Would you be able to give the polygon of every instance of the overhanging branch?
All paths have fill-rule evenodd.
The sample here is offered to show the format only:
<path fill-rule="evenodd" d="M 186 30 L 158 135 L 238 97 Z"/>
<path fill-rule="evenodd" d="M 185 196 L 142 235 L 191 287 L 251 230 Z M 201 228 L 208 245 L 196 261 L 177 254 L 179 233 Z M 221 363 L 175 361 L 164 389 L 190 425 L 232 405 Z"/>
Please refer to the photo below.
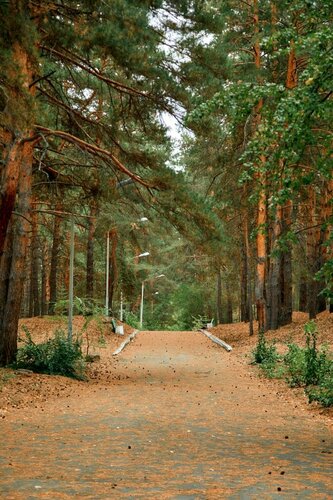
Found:
<path fill-rule="evenodd" d="M 144 180 L 139 176 L 133 173 L 126 167 L 110 152 L 95 145 L 93 145 L 66 132 L 58 130 L 53 130 L 42 126 L 36 125 L 35 128 L 38 132 L 39 131 L 45 135 L 51 135 L 59 137 L 70 143 L 74 144 L 78 146 L 91 154 L 100 156 L 111 160 L 113 164 L 118 170 L 127 175 L 132 179 L 142 185 L 146 187 L 153 187 L 151 184 Z"/>

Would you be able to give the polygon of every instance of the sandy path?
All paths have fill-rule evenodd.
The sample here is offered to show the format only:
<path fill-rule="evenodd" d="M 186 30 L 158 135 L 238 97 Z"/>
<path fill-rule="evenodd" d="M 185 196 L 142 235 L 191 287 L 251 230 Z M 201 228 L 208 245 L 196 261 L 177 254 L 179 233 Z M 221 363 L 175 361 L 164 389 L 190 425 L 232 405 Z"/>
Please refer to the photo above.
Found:
<path fill-rule="evenodd" d="M 288 498 L 333 498 L 333 472 L 332 435 L 323 422 L 269 393 L 264 383 L 254 378 L 233 352 L 229 353 L 213 344 L 201 334 L 192 332 L 142 332 L 112 363 L 112 370 L 120 378 L 110 383 L 87 387 L 80 397 L 72 396 L 45 404 L 43 413 L 36 409 L 22 410 L 0 423 L 2 439 L 0 457 L 1 472 L 0 497 L 5 499 L 80 498 L 103 499 L 116 498 L 169 499 L 237 499 Z"/>

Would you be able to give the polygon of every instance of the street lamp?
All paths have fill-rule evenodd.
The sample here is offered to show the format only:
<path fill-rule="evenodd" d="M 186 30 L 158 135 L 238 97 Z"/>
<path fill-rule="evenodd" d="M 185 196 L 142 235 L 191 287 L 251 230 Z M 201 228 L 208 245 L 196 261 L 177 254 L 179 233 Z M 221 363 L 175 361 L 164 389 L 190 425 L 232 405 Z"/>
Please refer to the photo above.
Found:
<path fill-rule="evenodd" d="M 121 289 L 120 296 L 120 321 L 123 322 L 123 293 Z M 133 257 L 134 258 L 140 258 L 145 257 L 150 255 L 151 254 L 147 251 Z"/>
<path fill-rule="evenodd" d="M 142 329 L 143 323 L 143 312 L 144 294 L 144 287 L 145 281 L 149 281 L 161 278 L 165 276 L 164 274 L 161 274 L 155 277 L 146 279 L 142 281 L 141 291 L 141 295 L 140 314 L 140 329 Z"/>

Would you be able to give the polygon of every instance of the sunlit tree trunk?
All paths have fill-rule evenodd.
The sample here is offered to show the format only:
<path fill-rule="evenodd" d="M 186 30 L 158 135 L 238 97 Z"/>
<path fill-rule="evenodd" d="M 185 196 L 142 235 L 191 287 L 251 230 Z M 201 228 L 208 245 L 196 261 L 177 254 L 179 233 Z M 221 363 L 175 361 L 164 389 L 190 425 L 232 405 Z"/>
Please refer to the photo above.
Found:
<path fill-rule="evenodd" d="M 265 158 L 262 154 L 258 160 L 257 175 L 256 177 L 258 189 L 257 224 L 256 250 L 257 254 L 256 281 L 256 299 L 258 326 L 259 331 L 265 331 L 267 327 L 266 290 L 267 258 L 267 238 L 266 234 L 267 226 L 267 204 L 265 162 Z M 259 15 L 258 0 L 253 0 L 253 12 L 255 39 L 254 48 L 254 60 L 256 68 L 259 74 L 261 68 L 261 53 L 259 39 L 260 28 L 259 25 Z M 255 120 L 256 132 L 258 135 L 258 130 L 261 120 L 261 112 L 264 100 L 260 99 L 254 111 L 255 115 Z"/>

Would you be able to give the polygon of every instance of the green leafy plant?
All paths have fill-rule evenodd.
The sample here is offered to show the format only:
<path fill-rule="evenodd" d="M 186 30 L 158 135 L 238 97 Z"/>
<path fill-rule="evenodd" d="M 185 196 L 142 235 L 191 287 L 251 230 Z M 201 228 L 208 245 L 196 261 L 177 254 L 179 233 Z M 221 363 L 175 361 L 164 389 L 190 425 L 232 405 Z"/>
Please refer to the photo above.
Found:
<path fill-rule="evenodd" d="M 288 383 L 291 387 L 298 387 L 303 386 L 305 382 L 306 362 L 305 357 L 305 353 L 304 349 L 293 343 L 289 343 L 288 346 L 288 351 L 285 355 L 283 359 L 284 363 L 287 368 L 287 374 L 286 378 Z"/>
<path fill-rule="evenodd" d="M 89 316 L 93 316 L 102 315 L 104 312 L 103 306 L 97 301 L 90 298 L 82 298 L 76 296 L 74 299 L 74 314 L 82 315 L 86 317 Z M 68 310 L 69 301 L 67 299 L 63 299 L 57 301 L 54 307 L 55 313 L 59 315 L 63 315 L 67 314 Z"/>
<path fill-rule="evenodd" d="M 130 326 L 132 326 L 134 328 L 139 328 L 139 321 L 137 317 L 134 313 L 130 312 L 128 312 L 125 319 L 127 324 Z"/>
<path fill-rule="evenodd" d="M 44 373 L 56 375 L 60 375 L 80 379 L 84 379 L 84 361 L 79 340 L 70 341 L 62 330 L 56 330 L 54 338 L 50 339 L 43 343 L 37 344 L 33 341 L 30 333 L 26 327 L 23 327 L 26 335 L 23 347 L 19 348 L 14 365 L 15 368 L 26 368 L 38 373 Z"/>
<path fill-rule="evenodd" d="M 310 321 L 304 326 L 306 337 L 305 362 L 305 385 L 315 385 L 319 384 L 323 380 L 329 369 L 330 364 L 328 359 L 327 354 L 325 349 L 318 350 L 317 345 L 317 338 L 318 334 L 316 325 L 314 321 Z"/>
<path fill-rule="evenodd" d="M 279 357 L 276 348 L 275 344 L 267 344 L 264 332 L 259 332 L 257 345 L 253 351 L 253 358 L 255 363 L 259 364 L 274 365 L 278 361 Z"/>
<path fill-rule="evenodd" d="M 306 392 L 308 396 L 310 403 L 314 401 L 319 402 L 322 406 L 327 407 L 333 406 L 333 361 L 331 364 L 331 373 L 325 378 L 318 387 L 312 387 L 307 389 Z"/>

